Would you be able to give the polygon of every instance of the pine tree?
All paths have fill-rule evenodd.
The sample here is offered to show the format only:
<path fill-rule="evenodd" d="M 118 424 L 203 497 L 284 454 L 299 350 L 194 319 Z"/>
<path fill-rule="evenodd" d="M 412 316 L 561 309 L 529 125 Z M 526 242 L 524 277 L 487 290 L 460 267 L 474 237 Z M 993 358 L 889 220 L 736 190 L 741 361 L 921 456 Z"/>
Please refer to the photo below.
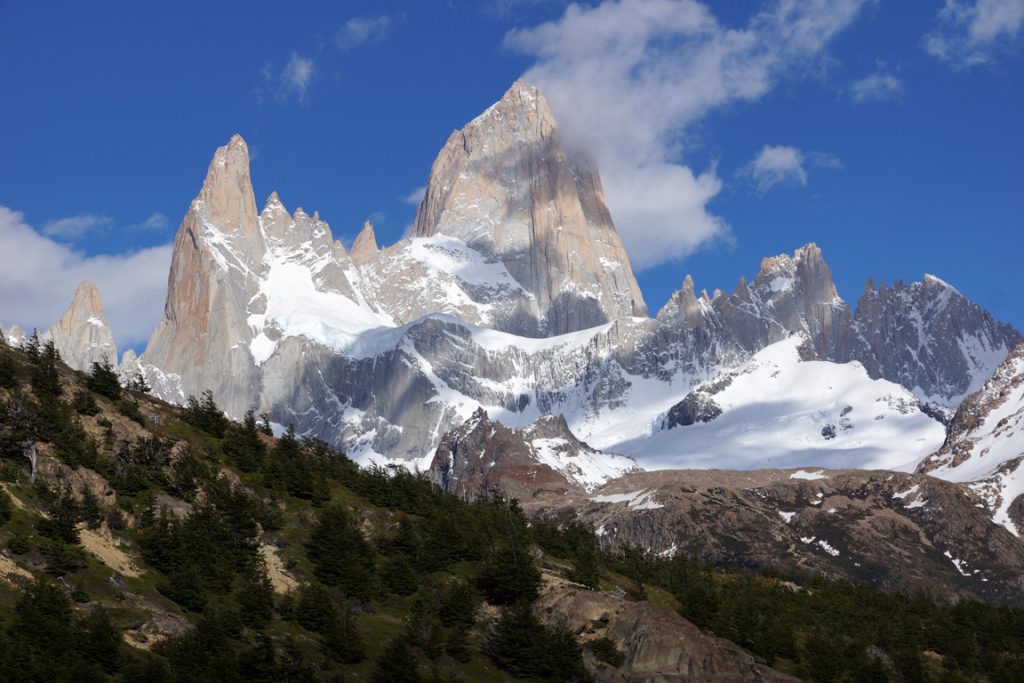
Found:
<path fill-rule="evenodd" d="M 366 658 L 362 640 L 351 611 L 346 604 L 339 611 L 337 616 L 322 634 L 323 647 L 328 656 L 335 661 L 348 664 L 356 663 Z"/>
<path fill-rule="evenodd" d="M 377 667 L 371 679 L 371 683 L 418 683 L 423 680 L 418 671 L 415 659 L 402 639 L 395 639 L 390 644 L 378 662 Z"/>
<path fill-rule="evenodd" d="M 188 396 L 182 418 L 185 422 L 218 438 L 223 438 L 227 429 L 229 422 L 224 414 L 216 404 L 212 391 L 207 390 L 202 393 L 201 401 L 194 396 Z"/>
<path fill-rule="evenodd" d="M 254 472 L 260 469 L 263 464 L 266 453 L 266 447 L 260 437 L 257 424 L 252 409 L 246 413 L 242 425 L 231 424 L 226 431 L 222 444 L 225 455 L 243 472 Z"/>
<path fill-rule="evenodd" d="M 101 362 L 93 362 L 90 376 L 86 379 L 86 386 L 92 391 L 115 401 L 119 400 L 121 396 L 121 386 L 115 369 L 110 360 L 105 355 Z"/>
<path fill-rule="evenodd" d="M 368 601 L 376 592 L 373 548 L 365 539 L 348 510 L 340 505 L 331 505 L 322 510 L 318 521 L 313 530 L 308 547 L 308 553 L 318 579 L 328 586 L 337 586 L 347 596 Z"/>
<path fill-rule="evenodd" d="M 149 394 L 152 390 L 152 388 L 148 383 L 144 374 L 139 370 L 137 370 L 133 377 L 129 380 L 127 388 L 132 391 L 145 394 Z"/>
<path fill-rule="evenodd" d="M 382 573 L 384 583 L 388 590 L 398 595 L 410 595 L 416 592 L 419 585 L 419 577 L 406 555 L 395 555 L 385 561 Z"/>
<path fill-rule="evenodd" d="M 531 602 L 537 598 L 541 580 L 541 573 L 534 564 L 531 556 L 526 547 L 512 542 L 500 543 L 486 560 L 479 576 L 478 584 L 490 603 L 506 605 L 521 601 Z"/>
<path fill-rule="evenodd" d="M 569 578 L 573 581 L 591 589 L 597 589 L 600 579 L 600 569 L 598 557 L 596 550 L 588 544 L 581 544 L 577 549 L 574 556 L 573 564 L 569 573 Z"/>

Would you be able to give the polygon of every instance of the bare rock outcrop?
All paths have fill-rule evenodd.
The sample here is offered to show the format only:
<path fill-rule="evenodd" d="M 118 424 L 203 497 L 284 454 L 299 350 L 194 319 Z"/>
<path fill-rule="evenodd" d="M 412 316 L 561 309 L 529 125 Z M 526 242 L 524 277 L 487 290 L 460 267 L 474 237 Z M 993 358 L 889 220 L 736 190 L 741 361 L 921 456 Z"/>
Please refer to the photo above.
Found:
<path fill-rule="evenodd" d="M 623 663 L 617 668 L 588 657 L 586 663 L 597 681 L 612 683 L 668 683 L 689 681 L 730 682 L 762 681 L 775 683 L 794 682 L 798 679 L 774 670 L 756 660 L 754 656 L 730 641 L 702 634 L 696 626 L 676 613 L 656 608 L 644 602 L 632 602 L 600 592 L 585 590 L 570 586 L 560 586 L 548 590 L 541 597 L 537 607 L 547 619 L 563 622 L 585 641 L 603 637 L 609 638 L 624 655 Z"/>

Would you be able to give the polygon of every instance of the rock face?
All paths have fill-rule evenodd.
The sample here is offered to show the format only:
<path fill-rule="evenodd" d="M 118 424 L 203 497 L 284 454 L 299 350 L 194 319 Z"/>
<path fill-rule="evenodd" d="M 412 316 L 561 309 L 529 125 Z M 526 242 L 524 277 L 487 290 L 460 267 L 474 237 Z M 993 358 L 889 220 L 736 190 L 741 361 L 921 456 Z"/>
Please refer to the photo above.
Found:
<path fill-rule="evenodd" d="M 228 410 L 235 414 L 248 408 L 257 387 L 257 375 L 248 346 L 253 334 L 247 321 L 249 302 L 258 295 L 258 276 L 254 271 L 261 263 L 266 246 L 257 221 L 258 216 L 250 179 L 248 149 L 243 139 L 236 134 L 227 145 L 217 150 L 199 194 L 192 203 L 177 233 L 174 246 L 164 315 L 153 334 L 144 354 L 147 364 L 178 377 L 185 393 L 195 394 L 209 388 Z"/>
<path fill-rule="evenodd" d="M 958 408 L 949 426 L 945 443 L 936 453 L 922 462 L 917 470 L 952 481 L 971 482 L 971 487 L 983 497 L 995 520 L 1017 536 L 1024 532 L 1024 456 L 1024 342 L 1012 350 L 981 389 L 967 397 Z"/>
<path fill-rule="evenodd" d="M 65 363 L 74 369 L 82 371 L 89 371 L 94 363 L 106 360 L 115 365 L 118 359 L 117 350 L 113 334 L 107 323 L 104 313 L 99 291 L 94 283 L 86 281 L 79 285 L 68 309 L 57 323 L 40 335 L 40 339 L 53 341 Z"/>
<path fill-rule="evenodd" d="M 823 259 L 820 249 L 813 242 L 797 250 L 793 256 L 783 255 L 763 259 L 759 273 L 749 284 L 742 278 L 731 295 L 716 297 L 712 304 L 716 312 L 737 343 L 745 350 L 753 352 L 787 337 L 794 332 L 802 332 L 810 339 L 817 354 L 824 359 L 835 359 L 843 355 L 849 345 L 851 312 L 846 304 L 839 296 L 832 280 L 831 271 Z"/>
<path fill-rule="evenodd" d="M 432 167 L 413 233 L 416 237 L 451 236 L 484 253 L 499 258 L 522 289 L 517 315 L 493 321 L 493 327 L 528 336 L 550 336 L 592 327 L 624 316 L 647 316 L 646 307 L 606 205 L 602 184 L 595 168 L 582 160 L 570 159 L 562 145 L 556 121 L 542 93 L 528 84 L 516 81 L 497 104 L 451 136 Z"/>
<path fill-rule="evenodd" d="M 352 264 L 340 243 L 333 239 L 329 227 L 315 212 L 311 217 L 300 208 L 290 215 L 275 192 L 270 195 L 262 212 L 257 212 L 250 178 L 248 149 L 243 139 L 237 135 L 216 152 L 198 197 L 193 201 L 176 235 L 164 314 L 141 360 L 136 361 L 160 396 L 177 401 L 209 389 L 229 415 L 237 416 L 261 404 L 262 384 L 260 365 L 273 353 L 282 334 L 280 329 L 291 321 L 301 328 L 317 324 L 313 319 L 326 302 L 342 301 L 357 310 L 356 295 L 345 272 Z"/>
<path fill-rule="evenodd" d="M 730 641 L 705 635 L 693 624 L 676 613 L 655 608 L 644 602 L 631 602 L 599 592 L 582 590 L 567 585 L 546 590 L 538 602 L 538 609 L 546 619 L 563 623 L 584 639 L 610 638 L 624 655 L 624 662 L 616 668 L 588 656 L 585 662 L 597 681 L 608 683 L 666 683 L 690 681 L 735 681 L 794 682 L 799 680 L 758 663 L 751 654 Z"/>
<path fill-rule="evenodd" d="M 935 276 L 925 274 L 924 281 L 907 285 L 898 280 L 891 288 L 882 283 L 876 289 L 869 279 L 857 308 L 855 331 L 864 344 L 839 354 L 838 359 L 855 359 L 863 363 L 872 376 L 883 377 L 912 389 L 923 399 L 955 408 L 966 395 L 979 389 L 1011 348 L 1024 340 L 1020 333 L 1008 325 L 994 321 L 989 313 Z"/>
<path fill-rule="evenodd" d="M 499 489 L 509 496 L 519 498 L 544 490 L 564 493 L 570 489 L 591 490 L 623 474 L 641 470 L 632 459 L 594 450 L 573 435 L 562 416 L 542 418 L 526 429 L 514 430 L 491 421 L 484 410 L 480 407 L 466 423 L 445 435 L 438 446 L 428 474 L 446 490 L 463 497 Z"/>
<path fill-rule="evenodd" d="M 982 496 L 969 487 L 923 475 L 865 470 L 808 470 L 738 471 L 706 470 L 644 472 L 626 475 L 587 495 L 539 496 L 523 499 L 526 511 L 556 520 L 577 520 L 594 526 L 605 543 L 614 546 L 632 545 L 656 553 L 679 553 L 717 563 L 755 568 L 772 567 L 792 575 L 808 574 L 869 583 L 883 589 L 907 592 L 924 591 L 951 602 L 966 597 L 1021 606 L 1024 596 L 1024 545 L 1005 528 L 993 522 L 982 504 Z"/>

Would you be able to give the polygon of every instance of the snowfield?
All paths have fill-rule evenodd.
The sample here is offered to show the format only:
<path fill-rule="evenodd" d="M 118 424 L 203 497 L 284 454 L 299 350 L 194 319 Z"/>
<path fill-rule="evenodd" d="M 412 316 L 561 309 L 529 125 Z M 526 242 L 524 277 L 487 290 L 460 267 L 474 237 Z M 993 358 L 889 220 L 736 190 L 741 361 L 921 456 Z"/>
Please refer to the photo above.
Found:
<path fill-rule="evenodd" d="M 615 442 L 616 426 L 606 426 L 580 436 L 597 447 L 631 456 L 647 469 L 714 468 L 741 469 L 812 467 L 886 469 L 911 472 L 921 459 L 941 446 L 945 435 L 943 426 L 918 410 L 915 397 L 903 387 L 884 380 L 871 380 L 859 363 L 838 364 L 824 361 L 801 361 L 797 350 L 803 338 L 795 336 L 765 348 L 737 370 L 728 372 L 733 381 L 711 397 L 723 412 L 714 421 L 667 429 L 653 429 L 650 433 Z M 634 413 L 644 399 L 643 390 L 629 399 Z"/>

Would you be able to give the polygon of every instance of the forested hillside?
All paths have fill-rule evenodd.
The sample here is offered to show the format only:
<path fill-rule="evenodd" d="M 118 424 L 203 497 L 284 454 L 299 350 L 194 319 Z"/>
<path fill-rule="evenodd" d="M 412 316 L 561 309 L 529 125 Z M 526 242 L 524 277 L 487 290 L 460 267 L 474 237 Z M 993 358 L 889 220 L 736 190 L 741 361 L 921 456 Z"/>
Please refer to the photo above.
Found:
<path fill-rule="evenodd" d="M 18 349 L 0 347 L 0 681 L 323 681 L 650 680 L 684 680 L 695 672 L 705 680 L 789 680 L 789 676 L 818 681 L 1024 680 L 1024 613 L 977 603 L 950 605 L 824 581 L 795 582 L 772 572 L 705 566 L 684 557 L 656 558 L 637 550 L 606 553 L 591 529 L 577 524 L 560 527 L 527 519 L 516 503 L 496 495 L 465 501 L 404 470 L 361 469 L 324 443 L 287 433 L 274 439 L 266 420 L 251 414 L 240 424 L 226 420 L 209 393 L 180 409 L 150 397 L 142 377 L 122 388 L 109 364 L 97 363 L 88 376 L 66 368 L 52 345 L 35 340 Z M 660 635 L 669 646 L 648 647 Z"/>

